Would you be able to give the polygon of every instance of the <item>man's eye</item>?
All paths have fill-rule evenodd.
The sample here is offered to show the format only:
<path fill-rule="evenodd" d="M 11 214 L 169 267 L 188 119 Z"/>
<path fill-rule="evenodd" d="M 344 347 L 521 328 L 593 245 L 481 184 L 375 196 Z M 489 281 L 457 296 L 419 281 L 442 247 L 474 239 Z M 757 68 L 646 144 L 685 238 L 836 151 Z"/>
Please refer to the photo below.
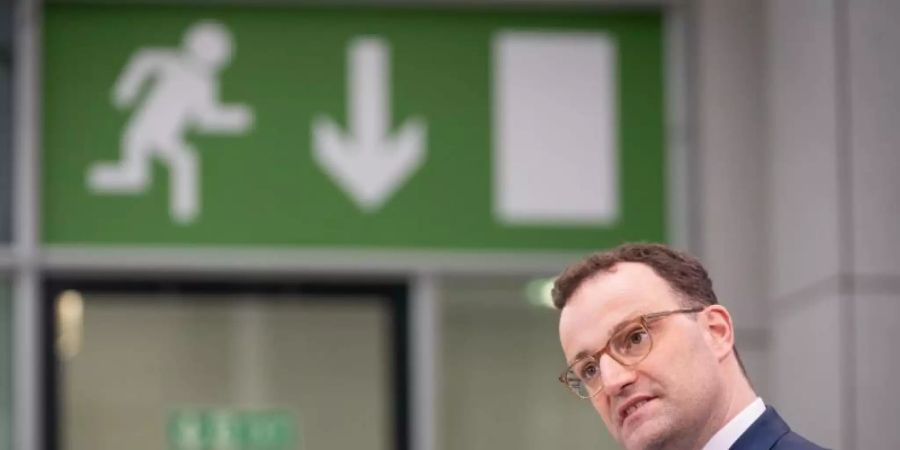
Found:
<path fill-rule="evenodd" d="M 647 337 L 647 332 L 643 329 L 639 329 L 633 331 L 627 335 L 626 339 L 626 343 L 631 346 L 637 346 L 642 344 L 646 341 Z"/>
<path fill-rule="evenodd" d="M 578 377 L 585 381 L 589 380 L 595 377 L 599 372 L 598 367 L 593 363 L 586 363 L 581 369 Z"/>

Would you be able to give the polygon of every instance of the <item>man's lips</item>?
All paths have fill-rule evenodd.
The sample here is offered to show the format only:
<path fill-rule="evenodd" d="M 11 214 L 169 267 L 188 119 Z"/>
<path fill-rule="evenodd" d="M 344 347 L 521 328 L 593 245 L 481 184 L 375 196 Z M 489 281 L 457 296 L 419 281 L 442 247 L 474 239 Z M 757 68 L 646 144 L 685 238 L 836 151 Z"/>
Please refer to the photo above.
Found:
<path fill-rule="evenodd" d="M 655 399 L 655 397 L 647 395 L 638 395 L 630 398 L 619 406 L 616 411 L 616 415 L 620 428 L 625 420 L 636 411 L 649 401 Z"/>

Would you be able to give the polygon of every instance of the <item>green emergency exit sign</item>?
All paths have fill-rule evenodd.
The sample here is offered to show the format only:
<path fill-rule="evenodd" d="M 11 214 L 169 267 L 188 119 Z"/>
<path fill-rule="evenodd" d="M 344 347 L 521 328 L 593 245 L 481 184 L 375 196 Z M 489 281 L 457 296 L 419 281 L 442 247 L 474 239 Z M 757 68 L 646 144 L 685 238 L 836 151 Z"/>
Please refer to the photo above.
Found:
<path fill-rule="evenodd" d="M 49 4 L 45 17 L 42 155 L 43 240 L 51 244 L 112 245 L 176 245 L 532 251 L 593 249 L 626 240 L 666 238 L 662 17 L 659 12 L 571 12 L 496 10 L 347 9 L 76 5 Z"/>
<path fill-rule="evenodd" d="M 296 421 L 290 413 L 278 410 L 263 410 L 245 411 L 226 409 L 180 409 L 170 413 L 167 431 L 169 450 L 297 450 L 297 438 Z"/>

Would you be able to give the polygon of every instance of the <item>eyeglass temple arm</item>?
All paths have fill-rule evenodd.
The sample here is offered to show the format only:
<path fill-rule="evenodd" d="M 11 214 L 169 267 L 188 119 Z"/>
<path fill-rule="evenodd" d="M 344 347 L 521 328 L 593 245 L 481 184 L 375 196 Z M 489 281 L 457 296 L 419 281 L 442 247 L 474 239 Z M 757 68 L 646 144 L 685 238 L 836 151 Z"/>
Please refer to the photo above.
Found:
<path fill-rule="evenodd" d="M 703 311 L 706 307 L 699 307 L 698 307 L 666 311 L 644 315 L 641 317 L 645 320 L 652 320 L 656 319 L 670 315 L 677 314 L 682 314 L 695 313 Z"/>

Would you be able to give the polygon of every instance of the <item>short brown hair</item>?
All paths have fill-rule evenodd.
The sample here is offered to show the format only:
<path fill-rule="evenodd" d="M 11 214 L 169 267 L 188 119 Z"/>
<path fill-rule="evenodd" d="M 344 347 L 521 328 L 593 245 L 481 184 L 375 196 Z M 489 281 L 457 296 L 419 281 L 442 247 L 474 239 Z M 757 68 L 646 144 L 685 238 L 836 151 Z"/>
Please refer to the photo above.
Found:
<path fill-rule="evenodd" d="M 709 275 L 698 259 L 686 253 L 675 250 L 663 244 L 653 243 L 626 243 L 607 251 L 597 252 L 570 266 L 556 279 L 552 292 L 553 303 L 558 309 L 562 309 L 568 300 L 583 283 L 598 273 L 608 271 L 617 264 L 623 262 L 632 262 L 646 264 L 659 276 L 664 279 L 681 299 L 685 307 L 704 306 L 719 304 Z M 746 377 L 746 371 L 735 344 L 733 351 L 740 367 Z"/>
<path fill-rule="evenodd" d="M 562 309 L 568 300 L 585 281 L 598 273 L 610 270 L 615 265 L 622 262 L 633 262 L 645 264 L 654 270 L 657 275 L 664 279 L 682 299 L 687 307 L 718 304 L 708 273 L 696 258 L 662 244 L 652 243 L 626 243 L 611 250 L 595 253 L 570 266 L 556 279 L 552 292 L 553 302 L 557 308 Z"/>

